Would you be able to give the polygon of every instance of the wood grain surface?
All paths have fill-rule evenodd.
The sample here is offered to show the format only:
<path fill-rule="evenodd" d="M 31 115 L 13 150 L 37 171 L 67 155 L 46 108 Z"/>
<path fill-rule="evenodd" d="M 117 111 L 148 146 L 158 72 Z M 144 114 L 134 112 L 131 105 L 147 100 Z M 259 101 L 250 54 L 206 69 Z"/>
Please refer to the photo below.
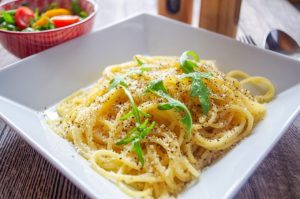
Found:
<path fill-rule="evenodd" d="M 45 199 L 52 198 L 89 198 L 77 188 L 47 161 L 33 149 L 8 125 L 0 118 L 0 199 L 13 198 L 41 198 Z M 300 115 L 299 115 L 279 142 L 234 198 L 239 199 L 257 199 L 261 198 L 296 199 L 300 198 Z M 300 42 L 300 28 L 299 24 L 300 14 L 287 0 L 243 0 L 239 28 L 239 36 L 244 34 L 251 35 L 261 47 L 266 33 L 274 28 L 280 28 L 293 35 L 298 42 Z M 5 67 L 18 60 L 13 56 L 7 52 L 0 46 L 0 67 Z M 110 6 L 118 0 L 103 0 L 101 3 L 103 8 Z M 127 10 L 134 1 L 122 1 Z M 152 12 L 156 8 L 144 8 L 144 10 Z M 99 21 L 98 24 L 106 24 Z"/>

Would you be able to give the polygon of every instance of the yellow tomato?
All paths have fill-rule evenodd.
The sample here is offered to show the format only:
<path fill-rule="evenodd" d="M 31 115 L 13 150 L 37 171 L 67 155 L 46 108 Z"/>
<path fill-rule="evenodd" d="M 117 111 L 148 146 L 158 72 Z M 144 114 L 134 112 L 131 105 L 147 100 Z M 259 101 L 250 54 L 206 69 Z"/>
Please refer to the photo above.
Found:
<path fill-rule="evenodd" d="M 45 25 L 47 25 L 49 22 L 49 20 L 51 17 L 63 15 L 71 15 L 71 11 L 67 9 L 62 8 L 58 8 L 56 9 L 52 9 L 45 12 L 38 21 L 35 22 L 32 27 L 35 28 Z"/>

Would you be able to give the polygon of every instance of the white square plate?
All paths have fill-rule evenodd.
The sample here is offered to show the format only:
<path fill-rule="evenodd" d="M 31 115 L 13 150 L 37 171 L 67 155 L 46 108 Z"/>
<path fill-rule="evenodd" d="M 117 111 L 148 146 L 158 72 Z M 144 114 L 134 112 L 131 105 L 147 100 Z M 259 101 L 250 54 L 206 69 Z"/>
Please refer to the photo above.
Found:
<path fill-rule="evenodd" d="M 82 157 L 76 153 L 72 145 L 55 134 L 42 123 L 40 114 L 45 108 L 55 104 L 73 92 L 94 82 L 101 76 L 101 72 L 106 65 L 121 63 L 132 59 L 134 54 L 161 55 L 179 55 L 187 49 L 197 51 L 202 58 L 217 60 L 217 64 L 221 70 L 226 71 L 233 69 L 239 69 L 253 75 L 267 76 L 275 85 L 277 90 L 277 98 L 267 105 L 267 116 L 255 129 L 252 135 L 244 140 L 215 164 L 206 169 L 202 173 L 199 181 L 182 194 L 179 198 L 230 198 L 234 195 L 280 138 L 299 110 L 300 100 L 300 63 L 287 57 L 246 45 L 231 39 L 202 30 L 196 29 L 184 24 L 156 16 L 142 14 L 53 48 L 39 54 L 30 57 L 0 71 L 0 115 L 17 130 L 21 136 L 46 158 L 75 184 L 93 198 L 124 198 L 128 197 L 111 182 L 96 173 Z"/>

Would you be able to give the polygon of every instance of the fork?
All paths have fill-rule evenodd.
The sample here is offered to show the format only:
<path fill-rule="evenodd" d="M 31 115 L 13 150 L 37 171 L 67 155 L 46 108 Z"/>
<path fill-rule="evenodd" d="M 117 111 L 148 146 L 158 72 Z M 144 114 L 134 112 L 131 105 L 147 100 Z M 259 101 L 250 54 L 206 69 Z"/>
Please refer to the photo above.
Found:
<path fill-rule="evenodd" d="M 240 37 L 237 39 L 243 43 L 249 44 L 252 45 L 257 46 L 255 42 L 251 36 L 249 35 L 245 35 Z"/>

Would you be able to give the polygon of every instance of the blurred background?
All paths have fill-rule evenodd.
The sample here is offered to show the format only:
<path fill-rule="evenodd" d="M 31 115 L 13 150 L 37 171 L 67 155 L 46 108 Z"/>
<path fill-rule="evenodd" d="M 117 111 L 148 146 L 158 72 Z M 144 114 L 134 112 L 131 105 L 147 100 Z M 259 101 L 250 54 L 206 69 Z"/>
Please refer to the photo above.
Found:
<path fill-rule="evenodd" d="M 300 43 L 299 21 L 300 19 L 300 13 L 298 9 L 300 9 L 300 0 L 242 0 L 240 12 L 238 31 L 237 32 L 237 37 L 242 36 L 247 30 L 247 34 L 251 35 L 258 45 L 263 45 L 265 35 L 272 29 L 280 29 L 286 31 Z M 96 29 L 124 18 L 142 12 L 146 12 L 154 14 L 158 14 L 158 1 L 154 0 L 97 0 L 99 7 L 99 11 L 94 28 Z M 189 4 L 193 1 L 192 12 L 192 20 L 191 24 L 197 28 L 199 25 L 201 12 L 205 11 L 205 6 L 201 11 L 201 0 L 194 0 L 195 1 L 187 0 L 181 0 L 181 3 Z M 233 0 L 220 0 L 224 2 L 229 2 Z M 203 1 L 212 1 L 210 0 L 202 0 Z M 167 0 L 163 0 L 164 3 Z"/>
<path fill-rule="evenodd" d="M 242 37 L 248 34 L 258 47 L 265 48 L 265 40 L 268 33 L 276 28 L 289 34 L 296 42 L 300 43 L 300 30 L 299 26 L 300 12 L 300 0 L 95 0 L 99 7 L 99 12 L 97 13 L 94 30 L 143 12 L 154 14 L 159 14 L 188 23 L 195 27 L 202 27 L 212 31 L 220 33 L 241 40 Z M 2 0 L 3 4 L 11 0 Z"/>
<path fill-rule="evenodd" d="M 264 37 L 271 29 L 280 29 L 286 31 L 300 43 L 299 21 L 300 17 L 300 0 L 93 0 L 98 3 L 99 9 L 94 28 L 97 29 L 141 12 L 145 12 L 153 14 L 158 14 L 158 5 L 168 2 L 176 6 L 176 3 L 181 2 L 181 9 L 187 4 L 193 4 L 188 8 L 184 8 L 186 12 L 185 15 L 191 14 L 191 25 L 199 28 L 199 23 L 201 14 L 207 11 L 212 12 L 214 7 L 218 6 L 224 9 L 215 10 L 218 12 L 223 12 L 224 14 L 232 12 L 231 8 L 235 11 L 240 10 L 239 22 L 240 21 L 237 31 L 237 37 L 244 33 L 242 32 L 247 30 L 247 34 L 251 35 L 258 44 L 259 45 L 263 43 Z M 239 1 L 241 5 L 240 8 L 234 8 L 235 4 L 239 4 Z M 4 3 L 11 0 L 0 0 L 0 3 Z M 207 5 L 201 8 L 201 1 Z M 229 2 L 235 2 L 228 6 Z M 201 18 L 205 20 L 205 16 Z M 213 15 L 208 16 L 213 18 Z M 166 13 L 159 13 L 161 14 L 167 14 Z"/>

